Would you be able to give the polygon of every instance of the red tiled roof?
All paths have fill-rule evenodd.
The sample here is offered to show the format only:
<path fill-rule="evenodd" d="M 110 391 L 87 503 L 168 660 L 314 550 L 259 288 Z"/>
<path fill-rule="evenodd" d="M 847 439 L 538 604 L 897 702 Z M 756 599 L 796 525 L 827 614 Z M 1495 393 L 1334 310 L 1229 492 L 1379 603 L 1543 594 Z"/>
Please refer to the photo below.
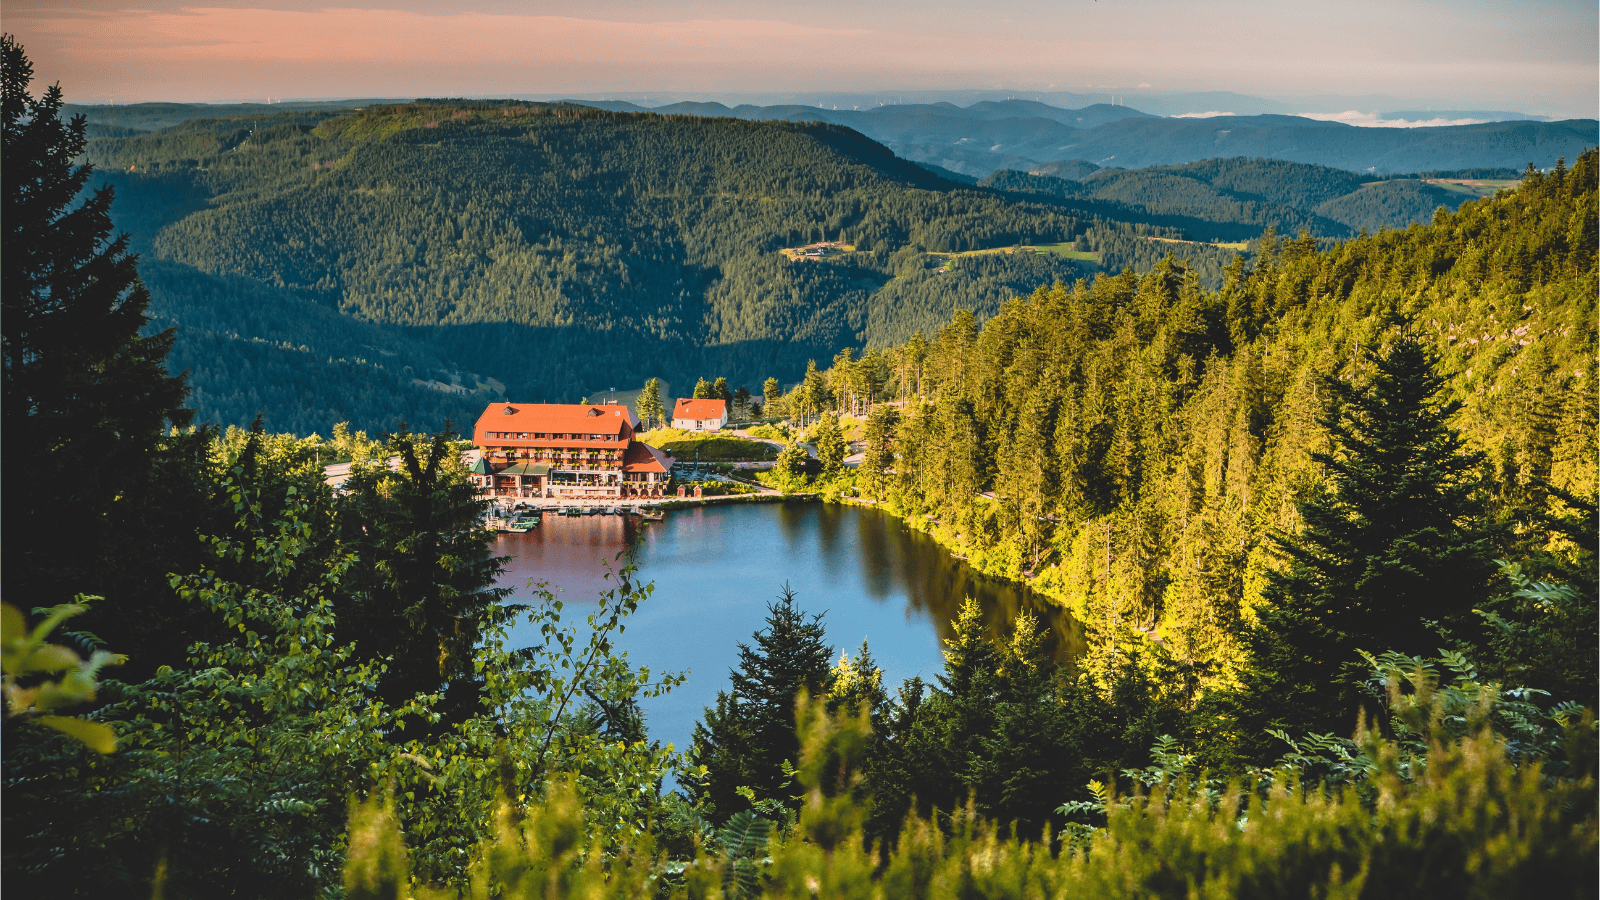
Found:
<path fill-rule="evenodd" d="M 675 463 L 674 459 L 653 446 L 638 441 L 630 443 L 624 455 L 623 472 L 636 473 L 654 472 L 667 473 Z"/>
<path fill-rule="evenodd" d="M 674 419 L 682 418 L 704 420 L 726 418 L 726 402 L 721 399 L 702 399 L 680 398 L 676 402 L 672 415 Z"/>
<path fill-rule="evenodd" d="M 621 405 L 493 403 L 489 405 L 476 423 L 473 442 L 479 446 L 488 444 L 503 445 L 509 442 L 531 444 L 535 433 L 556 434 L 605 435 L 615 439 L 629 436 L 638 423 L 628 407 Z M 488 438 L 490 434 L 529 434 L 528 438 Z M 588 438 L 577 438 L 578 443 Z"/>

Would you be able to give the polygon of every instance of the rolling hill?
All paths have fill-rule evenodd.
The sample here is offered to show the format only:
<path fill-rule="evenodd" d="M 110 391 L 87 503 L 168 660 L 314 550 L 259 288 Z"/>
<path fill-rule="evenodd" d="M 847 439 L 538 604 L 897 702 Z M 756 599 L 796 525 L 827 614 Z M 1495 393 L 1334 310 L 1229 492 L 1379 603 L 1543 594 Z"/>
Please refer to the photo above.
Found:
<path fill-rule="evenodd" d="M 719 373 L 735 384 L 797 379 L 807 359 L 828 359 L 842 347 L 883 347 L 935 327 L 963 307 L 984 318 L 1035 287 L 1126 267 L 1145 272 L 1170 253 L 1185 259 L 1200 284 L 1216 286 L 1235 250 L 1212 242 L 1248 241 L 1268 225 L 1340 238 L 1367 206 L 1420 210 L 1434 198 L 1414 185 L 1361 187 L 1359 177 L 1324 168 L 1214 162 L 1140 173 L 1101 169 L 1080 182 L 1022 174 L 1024 183 L 963 184 L 902 158 L 855 130 L 824 122 L 605 111 L 579 105 L 472 101 L 429 101 L 349 110 L 313 106 L 189 121 L 146 133 L 129 124 L 91 143 L 88 156 L 120 194 L 113 211 L 140 249 L 158 327 L 181 326 L 173 363 L 190 371 L 202 419 L 238 424 L 262 412 L 271 428 L 307 432 L 347 419 L 370 430 L 464 421 L 491 399 L 576 400 L 593 386 L 631 387 L 653 374 L 681 384 Z M 1090 136 L 1115 128 L 1167 122 L 1116 106 L 1095 113 L 1123 118 L 1080 130 L 1046 118 L 1003 115 L 1037 105 L 1015 102 L 859 113 L 941 129 L 953 122 Z M 789 259 L 780 250 L 823 241 L 844 245 L 825 259 Z M 126 109 L 124 123 L 157 121 L 186 111 Z M 1282 126 L 1311 134 L 1344 128 Z"/>
<path fill-rule="evenodd" d="M 1095 264 L 1059 253 L 984 254 L 951 269 L 940 254 L 1094 239 L 1103 265 L 1147 267 L 1168 250 L 1145 239 L 1179 232 L 1119 222 L 1088 205 L 1009 196 L 944 180 L 854 132 L 834 125 L 612 113 L 572 106 L 457 102 L 374 108 L 341 114 L 318 109 L 185 122 L 160 131 L 94 140 L 88 156 L 120 193 L 114 210 L 141 250 L 159 324 L 182 326 L 174 364 L 190 369 L 202 418 L 240 424 L 264 410 L 269 427 L 308 432 L 346 418 L 368 428 L 392 428 L 402 417 L 426 427 L 474 414 L 501 392 L 528 400 L 574 400 L 593 385 L 628 387 L 653 374 L 684 384 L 710 373 L 753 385 L 770 374 L 793 381 L 810 358 L 829 359 L 841 346 L 885 346 L 970 307 L 984 316 L 1033 287 L 1092 274 Z M 779 250 L 824 240 L 844 241 L 850 249 L 824 261 L 786 259 Z M 1196 246 L 1196 267 L 1215 281 L 1232 251 Z"/>
<path fill-rule="evenodd" d="M 1483 167 L 1552 167 L 1560 156 L 1573 161 L 1582 150 L 1600 143 L 1600 123 L 1590 118 L 1552 122 L 1520 120 L 1428 128 L 1368 128 L 1283 114 L 1197 118 L 1161 118 L 1124 106 L 1097 104 L 1070 111 L 1032 100 L 982 101 L 964 108 L 949 103 L 889 105 L 862 110 L 823 109 L 805 106 L 729 107 L 714 103 L 678 103 L 653 110 L 678 114 L 792 121 L 823 121 L 848 126 L 884 144 L 902 157 L 980 178 L 1000 169 L 1030 170 L 1054 161 L 1076 159 L 1123 168 L 1176 165 L 1217 157 L 1265 157 L 1375 174 Z M 591 105 L 642 111 L 631 103 L 588 101 Z"/>

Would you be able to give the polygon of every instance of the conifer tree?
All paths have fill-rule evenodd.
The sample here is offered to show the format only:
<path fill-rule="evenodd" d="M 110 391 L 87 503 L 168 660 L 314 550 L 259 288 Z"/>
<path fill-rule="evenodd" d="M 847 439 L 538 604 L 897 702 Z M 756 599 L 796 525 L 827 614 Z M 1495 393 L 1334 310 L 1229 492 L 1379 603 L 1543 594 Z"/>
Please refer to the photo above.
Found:
<path fill-rule="evenodd" d="M 823 417 L 818 426 L 814 440 L 817 449 L 818 459 L 822 466 L 822 473 L 824 477 L 830 478 L 842 472 L 844 459 L 849 449 L 840 430 L 837 416 L 830 414 Z"/>
<path fill-rule="evenodd" d="M 719 692 L 715 707 L 705 709 L 703 720 L 695 726 L 692 757 L 708 771 L 691 790 L 694 799 L 708 808 L 714 820 L 721 821 L 751 805 L 738 789 L 750 788 L 757 801 L 775 800 L 793 807 L 795 791 L 783 771 L 784 762 L 799 763 L 794 713 L 795 698 L 803 688 L 814 696 L 826 695 L 831 688 L 833 649 L 826 644 L 821 614 L 809 616 L 798 607 L 796 593 L 785 583 L 776 602 L 769 603 L 765 628 L 754 633 L 754 646 L 740 642 L 738 667 L 731 671 L 731 689 Z"/>
<path fill-rule="evenodd" d="M 894 406 L 882 405 L 874 408 L 869 414 L 865 425 L 863 459 L 858 471 L 858 486 L 863 494 L 870 499 L 883 500 L 886 493 L 885 471 L 894 465 L 893 444 L 899 421 L 899 412 Z"/>
<path fill-rule="evenodd" d="M 1320 422 L 1332 438 L 1334 452 L 1312 454 L 1326 471 L 1328 487 L 1299 501 L 1304 532 L 1276 538 L 1290 565 L 1270 581 L 1258 625 L 1247 633 L 1246 721 L 1258 726 L 1300 728 L 1346 733 L 1354 729 L 1360 682 L 1368 668 L 1357 652 L 1396 650 L 1415 656 L 1433 656 L 1444 642 L 1437 630 L 1469 628 L 1472 608 L 1487 596 L 1498 529 L 1485 520 L 1483 500 L 1475 477 L 1483 454 L 1467 450 L 1449 421 L 1461 405 L 1441 399 L 1446 380 L 1435 371 L 1436 355 L 1418 340 L 1406 335 L 1384 356 L 1370 351 L 1364 356 L 1376 371 L 1360 388 L 1336 379 L 1325 380 L 1333 401 Z"/>
<path fill-rule="evenodd" d="M 0 271 L 0 327 L 3 331 L 3 425 L 6 461 L 4 565 L 8 587 L 30 607 L 68 601 L 75 592 L 107 592 L 121 567 L 99 554 L 111 529 L 143 520 L 140 506 L 157 463 L 166 423 L 186 424 L 191 412 L 179 408 L 187 392 L 183 377 L 170 377 L 165 367 L 173 332 L 143 336 L 150 296 L 139 278 L 126 235 L 112 238 L 111 187 L 88 190 L 91 167 L 74 164 L 86 147 L 85 120 L 61 121 L 62 89 L 52 84 L 38 100 L 29 93 L 33 66 L 12 35 L 0 36 L 0 163 L 4 168 L 3 206 L 4 250 Z"/>
<path fill-rule="evenodd" d="M 768 416 L 774 415 L 779 407 L 775 405 L 782 400 L 782 390 L 780 382 L 776 378 L 768 377 L 763 384 L 764 410 Z"/>
<path fill-rule="evenodd" d="M 341 638 L 355 641 L 358 654 L 369 659 L 393 658 L 379 687 L 387 701 L 399 703 L 416 693 L 447 689 L 446 708 L 453 720 L 473 715 L 480 676 L 472 668 L 473 652 L 486 622 L 513 612 L 499 602 L 510 591 L 494 587 L 505 561 L 489 554 L 480 503 L 444 432 L 429 437 L 409 433 L 402 426 L 387 448 L 400 461 L 396 471 L 381 463 L 356 467 L 345 487 L 348 493 L 338 512 L 346 545 L 358 555 L 351 579 L 352 595 L 339 610 L 338 631 Z"/>
<path fill-rule="evenodd" d="M 1062 796 L 1081 784 L 1091 769 L 1083 755 L 1089 748 L 1083 738 L 1085 731 L 1101 730 L 1108 711 L 1088 692 L 1062 682 L 1057 666 L 1046 652 L 1038 621 L 1028 614 L 1017 618 L 1010 642 L 999 643 L 990 635 L 979 605 L 968 597 L 952 625 L 952 635 L 945 642 L 945 668 L 931 694 L 924 696 L 921 681 L 907 682 L 896 703 L 885 710 L 868 766 L 867 785 L 873 799 L 872 830 L 883 835 L 898 824 L 915 796 L 922 814 L 935 807 L 947 814 L 972 799 L 979 811 L 1004 823 L 1017 822 L 1020 834 L 1036 834 L 1058 805 L 1045 798 Z M 1095 749 L 1115 753 L 1115 737 Z"/>
<path fill-rule="evenodd" d="M 712 382 L 709 381 L 702 377 L 697 381 L 692 394 L 692 399 L 712 399 L 716 396 Z"/>
<path fill-rule="evenodd" d="M 713 383 L 710 393 L 710 398 L 715 399 L 721 399 L 727 403 L 731 403 L 733 399 L 733 395 L 729 389 L 727 379 L 720 376 Z"/>
<path fill-rule="evenodd" d="M 653 377 L 647 380 L 637 402 L 637 412 L 647 428 L 657 426 L 665 419 L 666 415 L 661 396 L 661 382 L 659 378 Z"/>

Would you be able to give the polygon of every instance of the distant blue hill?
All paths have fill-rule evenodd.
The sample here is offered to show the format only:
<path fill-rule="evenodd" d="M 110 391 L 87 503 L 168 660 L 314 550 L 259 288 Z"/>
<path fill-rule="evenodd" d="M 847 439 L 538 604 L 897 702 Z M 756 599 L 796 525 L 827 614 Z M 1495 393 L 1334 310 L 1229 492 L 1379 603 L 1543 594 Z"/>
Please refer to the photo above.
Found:
<path fill-rule="evenodd" d="M 685 101 L 647 110 L 655 113 L 791 121 L 821 121 L 853 128 L 910 160 L 979 179 L 1002 169 L 1032 170 L 1065 159 L 1126 168 L 1181 164 L 1218 157 L 1264 157 L 1375 174 L 1482 168 L 1551 167 L 1562 156 L 1571 161 L 1584 149 L 1600 142 L 1600 120 L 1583 119 L 1547 122 L 1523 114 L 1447 111 L 1384 113 L 1389 119 L 1478 118 L 1494 115 L 1508 120 L 1481 124 L 1422 128 L 1364 128 L 1338 122 L 1281 114 L 1163 119 L 1126 106 L 1096 104 L 1073 110 L 1029 100 L 981 101 L 963 108 L 950 103 L 905 104 L 846 110 L 797 105 L 757 106 Z M 617 111 L 647 111 L 644 107 L 620 101 L 570 101 Z"/>

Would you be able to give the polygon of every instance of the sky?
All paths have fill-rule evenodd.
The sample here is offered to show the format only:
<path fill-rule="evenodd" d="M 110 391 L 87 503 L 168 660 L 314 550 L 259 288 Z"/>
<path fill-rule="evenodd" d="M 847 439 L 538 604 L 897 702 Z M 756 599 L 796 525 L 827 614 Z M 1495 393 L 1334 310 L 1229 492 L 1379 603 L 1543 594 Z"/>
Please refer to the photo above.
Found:
<path fill-rule="evenodd" d="M 1412 104 L 1400 108 L 1508 110 L 1556 117 L 1595 117 L 1600 104 L 1600 5 L 1595 0 L 347 0 L 347 6 L 298 0 L 214 3 L 0 0 L 0 28 L 17 36 L 32 59 L 40 82 L 60 82 L 70 103 L 440 96 L 637 96 L 651 91 L 701 97 L 793 92 L 989 90 L 1119 92 L 1135 107 L 1141 95 L 1222 90 L 1295 102 L 1295 98 L 1378 95 Z M 1302 101 L 1307 110 L 1352 115 L 1377 111 L 1335 99 Z"/>

